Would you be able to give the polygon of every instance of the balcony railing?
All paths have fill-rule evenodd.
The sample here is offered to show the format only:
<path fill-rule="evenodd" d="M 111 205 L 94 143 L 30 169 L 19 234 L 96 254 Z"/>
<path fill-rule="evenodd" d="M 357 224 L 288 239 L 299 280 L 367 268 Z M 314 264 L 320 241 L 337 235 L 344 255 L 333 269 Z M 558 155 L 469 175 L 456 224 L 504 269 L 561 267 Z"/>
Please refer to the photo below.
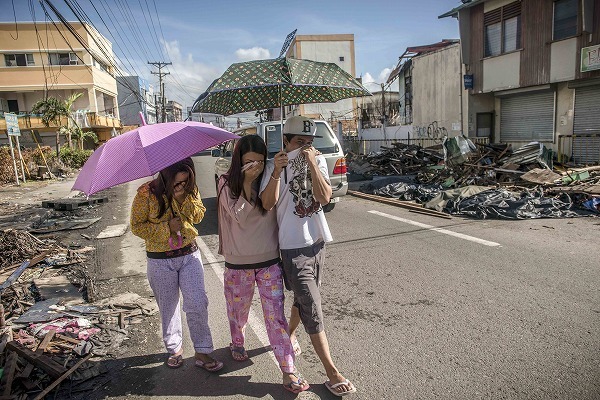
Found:
<path fill-rule="evenodd" d="M 85 116 L 87 124 L 83 124 L 82 128 L 121 128 L 122 125 L 119 119 L 110 115 L 99 115 L 94 112 L 86 112 Z M 29 113 L 19 113 L 18 116 L 19 127 L 21 130 L 38 129 L 44 129 L 46 127 L 42 121 L 41 115 Z M 50 124 L 49 128 L 57 128 L 61 126 L 67 126 L 68 122 L 66 116 L 60 119 L 60 124 L 52 123 Z M 6 130 L 6 123 L 3 112 L 0 112 L 0 130 Z"/>

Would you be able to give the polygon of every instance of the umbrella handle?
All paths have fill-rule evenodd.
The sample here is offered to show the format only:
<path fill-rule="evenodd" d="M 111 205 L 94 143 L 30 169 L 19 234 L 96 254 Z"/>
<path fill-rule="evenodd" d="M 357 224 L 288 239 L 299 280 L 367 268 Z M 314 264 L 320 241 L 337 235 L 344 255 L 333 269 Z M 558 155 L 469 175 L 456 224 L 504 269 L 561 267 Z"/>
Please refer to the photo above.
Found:
<path fill-rule="evenodd" d="M 180 231 L 177 232 L 178 241 L 177 246 L 173 245 L 173 238 L 171 237 L 170 236 L 168 242 L 171 249 L 175 250 L 181 248 L 182 244 L 182 236 Z"/>

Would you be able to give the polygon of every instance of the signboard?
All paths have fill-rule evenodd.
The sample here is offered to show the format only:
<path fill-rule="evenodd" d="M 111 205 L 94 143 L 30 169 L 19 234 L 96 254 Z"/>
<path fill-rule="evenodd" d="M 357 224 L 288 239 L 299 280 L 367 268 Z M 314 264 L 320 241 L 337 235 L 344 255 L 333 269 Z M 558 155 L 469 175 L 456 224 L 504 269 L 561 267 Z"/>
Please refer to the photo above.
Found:
<path fill-rule="evenodd" d="M 4 114 L 6 122 L 7 132 L 9 136 L 19 136 L 21 135 L 18 123 L 18 119 L 16 114 L 12 113 L 6 113 Z"/>
<path fill-rule="evenodd" d="M 596 70 L 600 70 L 600 45 L 593 46 L 582 48 L 581 53 L 581 72 L 587 72 Z"/>
<path fill-rule="evenodd" d="M 473 89 L 473 76 L 472 74 L 470 75 L 465 75 L 463 76 L 464 82 L 464 88 L 467 89 Z"/>

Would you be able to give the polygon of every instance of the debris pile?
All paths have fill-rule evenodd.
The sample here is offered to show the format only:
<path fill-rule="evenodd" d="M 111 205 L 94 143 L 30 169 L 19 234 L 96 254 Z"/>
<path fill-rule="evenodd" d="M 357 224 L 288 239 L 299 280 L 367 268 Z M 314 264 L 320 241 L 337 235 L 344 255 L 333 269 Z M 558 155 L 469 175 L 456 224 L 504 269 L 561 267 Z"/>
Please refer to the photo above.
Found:
<path fill-rule="evenodd" d="M 0 270 L 0 300 L 0 348 L 2 375 L 0 382 L 0 395 L 4 398 L 27 399 L 42 399 L 66 381 L 70 384 L 70 391 L 91 390 L 90 379 L 109 371 L 103 362 L 104 357 L 117 355 L 122 344 L 128 337 L 128 327 L 157 312 L 156 303 L 132 293 L 126 293 L 117 297 L 93 302 L 88 302 L 95 297 L 93 281 L 87 271 L 87 252 L 94 250 L 90 246 L 83 248 L 65 248 L 52 239 L 38 239 L 25 230 L 0 230 L 0 251 L 3 255 Z"/>
<path fill-rule="evenodd" d="M 573 169 L 553 164 L 552 153 L 541 143 L 533 142 L 514 150 L 509 145 L 501 144 L 474 145 L 469 139 L 460 136 L 445 139 L 442 145 L 424 149 L 418 146 L 395 142 L 392 147 L 383 147 L 380 152 L 363 156 L 349 155 L 348 164 L 351 173 L 358 174 L 374 180 L 360 187 L 360 192 L 424 204 L 425 208 L 457 215 L 463 215 L 479 218 L 515 218 L 570 217 L 597 213 L 600 200 L 600 167 Z M 470 188 L 467 192 L 458 189 Z"/>

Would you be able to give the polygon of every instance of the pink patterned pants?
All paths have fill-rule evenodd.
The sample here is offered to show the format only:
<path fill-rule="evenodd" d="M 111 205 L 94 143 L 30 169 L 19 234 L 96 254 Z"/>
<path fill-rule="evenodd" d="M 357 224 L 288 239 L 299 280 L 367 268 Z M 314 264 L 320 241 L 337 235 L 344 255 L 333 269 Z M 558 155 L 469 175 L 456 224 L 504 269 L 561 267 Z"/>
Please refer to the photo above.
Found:
<path fill-rule="evenodd" d="M 244 346 L 246 326 L 254 292 L 255 282 L 258 289 L 263 310 L 265 324 L 270 344 L 282 372 L 290 373 L 294 372 L 294 352 L 288 333 L 288 325 L 284 312 L 284 301 L 283 284 L 281 268 L 278 263 L 266 268 L 238 270 L 226 268 L 224 274 L 224 290 L 227 306 L 227 311 L 230 327 L 232 342 L 235 346 Z"/>

